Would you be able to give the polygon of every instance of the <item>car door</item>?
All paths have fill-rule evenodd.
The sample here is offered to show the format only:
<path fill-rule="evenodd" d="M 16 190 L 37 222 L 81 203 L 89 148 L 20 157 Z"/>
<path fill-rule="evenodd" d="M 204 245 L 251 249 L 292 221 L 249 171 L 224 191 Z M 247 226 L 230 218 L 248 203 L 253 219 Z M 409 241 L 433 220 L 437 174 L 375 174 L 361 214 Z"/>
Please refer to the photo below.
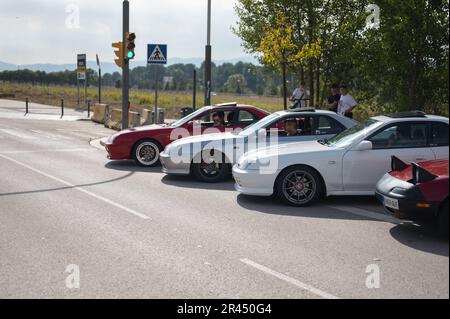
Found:
<path fill-rule="evenodd" d="M 375 185 L 382 176 L 390 170 L 391 159 L 392 154 L 406 162 L 418 162 L 435 159 L 435 155 L 428 145 L 427 136 L 427 131 L 428 123 L 424 122 L 401 122 L 387 125 L 370 136 L 365 140 L 372 142 L 373 148 L 369 150 L 357 150 L 351 149 L 344 155 L 343 162 L 343 186 L 345 191 L 353 193 L 371 192 L 375 190 Z"/>
<path fill-rule="evenodd" d="M 431 122 L 430 125 L 430 134 L 429 138 L 430 142 L 430 146 L 435 155 L 437 159 L 449 159 L 449 126 L 447 123 L 439 122 Z"/>

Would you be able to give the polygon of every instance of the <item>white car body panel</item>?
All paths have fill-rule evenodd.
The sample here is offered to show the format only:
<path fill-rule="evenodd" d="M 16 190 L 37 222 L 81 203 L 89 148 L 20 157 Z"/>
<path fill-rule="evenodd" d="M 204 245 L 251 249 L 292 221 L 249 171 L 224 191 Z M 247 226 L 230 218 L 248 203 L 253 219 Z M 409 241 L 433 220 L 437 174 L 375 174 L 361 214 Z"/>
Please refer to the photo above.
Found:
<path fill-rule="evenodd" d="M 392 124 L 415 121 L 415 119 L 407 118 L 391 118 L 383 116 L 373 118 L 384 124 L 368 131 L 361 136 L 355 139 L 346 147 L 325 146 L 317 142 L 304 142 L 288 144 L 248 153 L 242 157 L 234 167 L 233 174 L 236 180 L 235 189 L 244 194 L 266 196 L 273 195 L 276 178 L 284 169 L 296 165 L 304 165 L 312 167 L 320 173 L 324 180 L 326 187 L 327 195 L 374 195 L 376 184 L 383 175 L 390 170 L 391 156 L 394 155 L 407 162 L 417 162 L 436 159 L 449 159 L 449 147 L 428 147 L 412 148 L 356 150 L 355 147 L 371 135 L 388 127 Z M 265 162 L 269 160 L 277 161 L 277 167 L 273 169 L 271 175 L 266 175 L 264 169 L 259 165 L 247 164 L 253 163 L 257 160 Z M 416 119 L 420 122 L 441 122 L 448 125 L 448 118 L 429 116 Z"/>

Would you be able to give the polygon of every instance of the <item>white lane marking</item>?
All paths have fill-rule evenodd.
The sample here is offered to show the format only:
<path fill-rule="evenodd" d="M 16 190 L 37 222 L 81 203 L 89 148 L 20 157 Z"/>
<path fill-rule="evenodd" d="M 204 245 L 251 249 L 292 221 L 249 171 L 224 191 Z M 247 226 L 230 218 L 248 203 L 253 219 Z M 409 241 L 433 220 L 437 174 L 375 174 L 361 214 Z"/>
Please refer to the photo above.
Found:
<path fill-rule="evenodd" d="M 73 139 L 71 138 L 66 136 L 53 134 L 51 133 L 39 130 L 30 130 L 33 132 L 41 135 L 47 138 L 54 140 L 62 140 Z"/>
<path fill-rule="evenodd" d="M 10 161 L 30 170 L 35 172 L 48 178 L 56 181 L 74 189 L 86 194 L 97 199 L 107 203 L 115 207 L 125 211 L 131 214 L 147 220 L 151 218 L 134 210 L 126 207 L 120 204 L 108 199 L 104 197 L 91 192 L 81 187 L 77 187 L 77 186 L 73 184 L 51 175 L 44 172 L 38 169 L 32 167 L 24 163 L 18 161 L 5 155 L 0 154 L 0 157 Z"/>
<path fill-rule="evenodd" d="M 32 139 L 37 139 L 37 137 L 29 134 L 23 133 L 17 130 L 9 129 L 0 129 L 0 132 L 2 132 L 15 137 L 19 137 L 19 138 L 31 140 Z"/>
<path fill-rule="evenodd" d="M 95 149 L 91 148 L 75 148 L 71 149 L 49 149 L 33 150 L 15 151 L 17 150 L 5 151 L 0 151 L 0 154 L 19 154 L 38 153 L 49 153 L 68 152 L 89 152 L 96 151 Z"/>
<path fill-rule="evenodd" d="M 283 274 L 275 271 L 248 259 L 240 259 L 240 261 L 267 274 L 268 274 L 291 284 L 309 292 L 316 295 L 326 299 L 340 299 L 333 295 L 316 288 L 310 285 L 303 283 L 298 280 Z"/>
<path fill-rule="evenodd" d="M 359 208 L 348 206 L 327 206 L 327 207 L 356 215 L 357 215 L 369 218 L 376 220 L 384 221 L 390 223 L 398 225 L 403 223 L 403 221 L 392 216 L 374 212 Z"/>

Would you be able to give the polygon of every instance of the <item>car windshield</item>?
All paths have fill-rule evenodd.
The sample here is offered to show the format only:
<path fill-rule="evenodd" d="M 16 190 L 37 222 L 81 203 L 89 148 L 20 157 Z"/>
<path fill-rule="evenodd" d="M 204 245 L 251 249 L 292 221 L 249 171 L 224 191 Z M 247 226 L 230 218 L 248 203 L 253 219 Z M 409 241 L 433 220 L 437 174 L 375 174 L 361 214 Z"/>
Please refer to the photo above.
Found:
<path fill-rule="evenodd" d="M 171 124 L 170 126 L 175 128 L 178 127 L 179 127 L 188 122 L 194 119 L 202 113 L 208 108 L 206 107 L 204 107 L 194 112 L 179 120 Z"/>
<path fill-rule="evenodd" d="M 368 132 L 371 132 L 375 128 L 379 127 L 383 123 L 374 119 L 370 119 L 358 125 L 348 129 L 334 137 L 326 142 L 327 145 L 338 147 L 346 147 L 352 144 L 356 140 L 363 136 L 366 136 Z"/>
<path fill-rule="evenodd" d="M 242 135 L 247 136 L 265 127 L 280 117 L 280 115 L 276 113 L 273 113 L 264 118 L 257 122 L 249 126 L 240 132 L 239 135 Z"/>

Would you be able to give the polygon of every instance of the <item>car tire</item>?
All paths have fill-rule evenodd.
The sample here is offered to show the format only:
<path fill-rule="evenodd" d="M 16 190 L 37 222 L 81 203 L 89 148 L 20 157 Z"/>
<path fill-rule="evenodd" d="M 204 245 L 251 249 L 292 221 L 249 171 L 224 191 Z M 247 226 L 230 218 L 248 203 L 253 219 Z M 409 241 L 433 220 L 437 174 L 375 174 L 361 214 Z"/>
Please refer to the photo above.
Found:
<path fill-rule="evenodd" d="M 437 228 L 438 234 L 440 237 L 444 237 L 448 238 L 449 236 L 449 206 L 448 199 L 440 208 L 437 220 Z"/>
<path fill-rule="evenodd" d="M 225 180 L 230 175 L 231 169 L 231 165 L 225 161 L 225 157 L 222 153 L 218 152 L 214 154 L 209 151 L 205 151 L 203 156 L 197 156 L 191 165 L 191 171 L 193 175 L 198 181 L 206 183 L 217 183 Z M 213 161 L 209 164 L 204 161 L 205 156 L 209 156 L 205 154 L 206 152 L 210 155 L 221 159 L 219 164 L 219 160 Z"/>
<path fill-rule="evenodd" d="M 282 172 L 278 177 L 275 186 L 275 193 L 282 202 L 290 206 L 301 207 L 309 206 L 321 198 L 324 193 L 324 187 L 322 178 L 315 170 L 307 166 L 298 165 L 298 166 L 290 167 Z"/>
<path fill-rule="evenodd" d="M 162 150 L 161 145 L 157 142 L 153 140 L 149 139 L 145 139 L 138 142 L 133 148 L 132 155 L 137 164 L 144 167 L 153 167 L 159 165 L 160 161 L 160 154 Z"/>

